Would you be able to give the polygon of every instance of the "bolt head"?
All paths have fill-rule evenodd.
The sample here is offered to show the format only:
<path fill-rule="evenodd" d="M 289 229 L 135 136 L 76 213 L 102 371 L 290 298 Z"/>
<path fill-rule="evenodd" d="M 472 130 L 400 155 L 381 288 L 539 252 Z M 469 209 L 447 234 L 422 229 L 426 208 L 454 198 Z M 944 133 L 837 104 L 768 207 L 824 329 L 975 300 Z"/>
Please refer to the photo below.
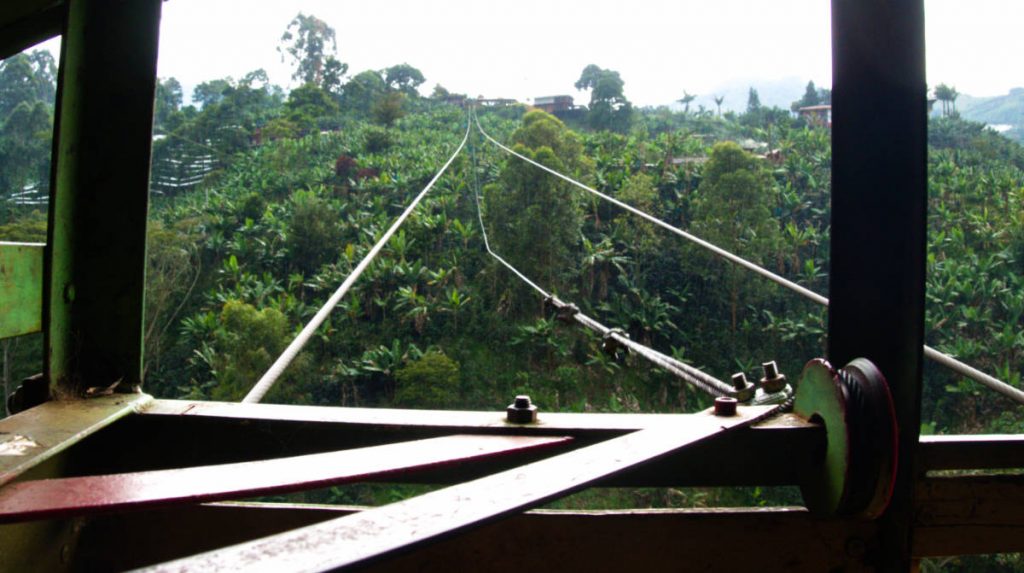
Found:
<path fill-rule="evenodd" d="M 777 365 L 775 361 L 770 361 L 762 364 L 763 374 L 764 372 L 764 378 L 770 380 L 778 377 L 778 369 Z"/>
<path fill-rule="evenodd" d="M 514 407 L 521 409 L 529 408 L 531 405 L 531 398 L 527 395 L 517 395 L 514 400 Z"/>

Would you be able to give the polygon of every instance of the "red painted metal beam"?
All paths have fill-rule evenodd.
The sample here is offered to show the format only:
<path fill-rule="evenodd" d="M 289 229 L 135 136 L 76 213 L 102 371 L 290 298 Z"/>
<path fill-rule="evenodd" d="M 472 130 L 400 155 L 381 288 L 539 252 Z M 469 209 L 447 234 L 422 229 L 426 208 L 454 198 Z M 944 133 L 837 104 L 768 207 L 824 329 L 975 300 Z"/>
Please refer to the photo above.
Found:
<path fill-rule="evenodd" d="M 326 571 L 357 567 L 392 556 L 406 550 L 471 528 L 580 490 L 600 480 L 691 446 L 730 429 L 746 424 L 769 411 L 770 407 L 745 407 L 734 417 L 716 417 L 707 412 L 682 418 L 678 425 L 642 430 L 568 453 L 397 503 L 238 545 L 155 566 L 146 570 L 163 572 L 256 570 L 265 571 Z"/>
<path fill-rule="evenodd" d="M 259 461 L 167 470 L 19 482 L 0 489 L 0 523 L 77 516 L 121 510 L 235 499 L 305 490 L 370 479 L 383 479 L 415 471 L 565 444 L 572 440 L 566 437 L 482 436 L 457 435 L 349 450 Z"/>

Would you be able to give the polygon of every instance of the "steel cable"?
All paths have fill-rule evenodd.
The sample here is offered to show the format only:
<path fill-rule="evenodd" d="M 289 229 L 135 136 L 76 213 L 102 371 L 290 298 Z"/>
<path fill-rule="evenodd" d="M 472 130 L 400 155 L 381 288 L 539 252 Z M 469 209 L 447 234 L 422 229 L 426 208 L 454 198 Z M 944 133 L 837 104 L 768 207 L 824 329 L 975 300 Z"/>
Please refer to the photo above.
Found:
<path fill-rule="evenodd" d="M 475 147 L 471 144 L 470 149 L 473 165 L 474 194 L 481 231 L 487 252 L 503 266 L 540 294 L 558 310 L 573 309 L 572 318 L 578 323 L 604 337 L 608 337 L 652 363 L 664 369 L 686 382 L 712 396 L 730 396 L 735 394 L 735 390 L 728 384 L 696 368 L 632 340 L 627 336 L 602 324 L 596 320 L 580 312 L 572 305 L 564 302 L 536 284 L 503 258 L 492 250 L 483 220 L 479 192 L 479 182 L 477 178 Z"/>
<path fill-rule="evenodd" d="M 467 118 L 466 132 L 460 144 L 447 161 L 371 249 L 330 298 L 318 311 L 243 399 L 242 403 L 258 403 L 272 387 L 328 316 L 395 233 L 460 153 L 468 140 L 471 124 Z"/>
<path fill-rule="evenodd" d="M 483 130 L 478 118 L 474 117 L 478 129 L 482 135 L 492 143 L 506 152 L 543 170 L 579 188 L 603 199 L 625 210 L 673 233 L 731 262 L 749 270 L 818 304 L 828 306 L 829 300 L 825 297 L 743 258 L 635 208 L 520 154 L 500 143 Z M 924 356 L 961 375 L 977 382 L 1019 403 L 1024 404 L 1024 391 L 974 368 L 925 344 L 923 350 Z"/>

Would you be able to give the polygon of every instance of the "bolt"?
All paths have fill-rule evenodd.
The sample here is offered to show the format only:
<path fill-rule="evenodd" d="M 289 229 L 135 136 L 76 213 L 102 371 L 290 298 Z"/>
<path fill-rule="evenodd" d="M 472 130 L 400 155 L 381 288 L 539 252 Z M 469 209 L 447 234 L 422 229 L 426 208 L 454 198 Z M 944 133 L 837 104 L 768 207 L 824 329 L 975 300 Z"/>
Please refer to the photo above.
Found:
<path fill-rule="evenodd" d="M 743 372 L 739 372 L 732 375 L 731 380 L 735 393 L 734 397 L 741 402 L 747 402 L 754 398 L 755 393 L 755 389 L 754 385 L 749 383 L 744 373 Z"/>
<path fill-rule="evenodd" d="M 775 361 L 770 361 L 762 364 L 764 376 L 760 381 L 761 388 L 767 393 L 776 393 L 785 389 L 786 385 L 786 376 L 779 373 L 777 365 Z"/>
<path fill-rule="evenodd" d="M 727 417 L 736 415 L 738 402 L 737 399 L 730 397 L 716 397 L 714 405 L 714 414 L 717 416 Z"/>
<path fill-rule="evenodd" d="M 513 403 L 508 406 L 506 410 L 507 415 L 506 418 L 507 422 L 517 424 L 524 424 L 536 422 L 537 416 L 537 407 L 531 403 L 531 398 L 527 395 L 517 395 Z"/>

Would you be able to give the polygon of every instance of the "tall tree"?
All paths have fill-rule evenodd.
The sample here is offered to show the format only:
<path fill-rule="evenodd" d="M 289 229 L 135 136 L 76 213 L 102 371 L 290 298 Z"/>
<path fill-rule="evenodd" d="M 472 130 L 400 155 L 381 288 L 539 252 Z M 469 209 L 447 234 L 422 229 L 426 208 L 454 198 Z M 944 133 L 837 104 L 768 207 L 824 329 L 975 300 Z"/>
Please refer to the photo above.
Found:
<path fill-rule="evenodd" d="M 681 99 L 677 100 L 680 104 L 681 102 L 684 106 L 684 114 L 689 114 L 689 109 L 690 104 L 695 98 L 696 100 L 696 95 L 690 94 L 684 90 L 684 95 Z"/>
<path fill-rule="evenodd" d="M 631 124 L 633 110 L 632 105 L 625 97 L 623 92 L 624 83 L 617 71 L 601 69 L 598 65 L 591 64 L 584 69 L 574 86 L 579 90 L 591 90 L 591 97 L 588 114 L 588 123 L 595 129 L 599 129 L 622 132 L 627 132 Z"/>
<path fill-rule="evenodd" d="M 312 15 L 305 15 L 300 12 L 287 28 L 281 38 L 282 45 L 277 48 L 283 59 L 286 52 L 291 57 L 295 68 L 292 76 L 294 80 L 304 84 L 312 84 L 334 93 L 340 86 L 341 80 L 349 66 L 335 58 L 337 47 L 335 30 L 325 22 Z"/>
<path fill-rule="evenodd" d="M 694 205 L 694 226 L 700 236 L 712 243 L 756 263 L 763 263 L 776 251 L 781 239 L 778 225 L 771 212 L 772 201 L 770 179 L 760 160 L 747 153 L 732 141 L 715 144 L 705 168 Z M 730 297 L 729 304 L 732 329 L 737 329 L 741 292 L 749 282 L 745 270 L 734 265 L 726 265 L 724 270 Z"/>
<path fill-rule="evenodd" d="M 751 86 L 748 93 L 748 99 L 746 111 L 748 114 L 755 113 L 760 110 L 762 106 L 760 100 L 758 92 L 755 88 Z"/>
<path fill-rule="evenodd" d="M 221 102 L 224 98 L 225 92 L 234 86 L 234 81 L 231 77 L 219 79 L 211 80 L 199 84 L 193 89 L 192 102 L 202 108 Z"/>
<path fill-rule="evenodd" d="M 183 102 L 183 96 L 182 87 L 176 78 L 171 77 L 163 80 L 158 80 L 155 95 L 155 101 L 154 124 L 157 129 L 162 131 L 167 124 L 172 114 L 179 111 Z"/>
<path fill-rule="evenodd" d="M 955 88 L 943 83 L 939 83 L 934 90 L 935 97 L 942 103 L 942 112 L 944 116 L 950 116 L 955 114 L 955 101 L 958 97 L 960 95 Z"/>
<path fill-rule="evenodd" d="M 556 291 L 564 291 L 576 266 L 574 251 L 580 239 L 582 216 L 578 196 L 564 183 L 523 162 L 509 162 L 503 168 L 498 182 L 485 188 L 487 221 L 492 240 L 502 256 L 530 277 Z M 512 136 L 515 151 L 557 171 L 571 173 L 586 169 L 582 146 L 575 134 L 568 130 L 560 120 L 540 110 L 532 110 L 524 116 L 522 125 Z M 517 307 L 524 310 L 529 299 L 519 297 Z"/>
<path fill-rule="evenodd" d="M 315 129 L 318 125 L 318 120 L 322 118 L 332 118 L 340 113 L 339 106 L 330 96 L 327 91 L 310 82 L 291 91 L 285 105 L 287 110 L 286 117 L 303 131 L 309 131 Z"/>
<path fill-rule="evenodd" d="M 371 114 L 374 103 L 386 92 L 387 86 L 380 73 L 374 70 L 366 70 L 356 75 L 344 85 L 342 100 L 342 107 L 347 110 L 353 110 L 365 116 Z"/>
<path fill-rule="evenodd" d="M 809 81 L 805 89 L 805 92 L 800 100 L 795 101 L 791 106 L 792 111 L 796 111 L 804 107 L 816 106 L 822 103 L 820 93 L 813 81 Z"/>
<path fill-rule="evenodd" d="M 44 195 L 49 187 L 50 152 L 52 135 L 52 117 L 50 107 L 42 101 L 22 101 L 12 110 L 0 124 L 0 192 L 7 196 L 3 198 L 5 204 L 12 201 L 11 195 L 34 191 L 37 196 Z"/>
<path fill-rule="evenodd" d="M 417 95 L 417 88 L 426 81 L 423 74 L 416 68 L 406 63 L 402 63 L 385 69 L 383 73 L 384 80 L 389 89 L 399 91 L 409 96 L 413 97 Z"/>
<path fill-rule="evenodd" d="M 404 105 L 407 96 L 403 93 L 398 91 L 388 93 L 374 103 L 371 112 L 375 120 L 386 127 L 390 127 L 399 119 L 405 115 Z"/>
<path fill-rule="evenodd" d="M 37 81 L 30 59 L 24 54 L 19 54 L 0 62 L 0 122 L 5 118 L 21 103 L 31 103 L 39 99 Z"/>
<path fill-rule="evenodd" d="M 725 95 L 717 95 L 713 97 L 717 110 L 717 115 L 721 117 L 721 106 L 725 99 Z"/>

